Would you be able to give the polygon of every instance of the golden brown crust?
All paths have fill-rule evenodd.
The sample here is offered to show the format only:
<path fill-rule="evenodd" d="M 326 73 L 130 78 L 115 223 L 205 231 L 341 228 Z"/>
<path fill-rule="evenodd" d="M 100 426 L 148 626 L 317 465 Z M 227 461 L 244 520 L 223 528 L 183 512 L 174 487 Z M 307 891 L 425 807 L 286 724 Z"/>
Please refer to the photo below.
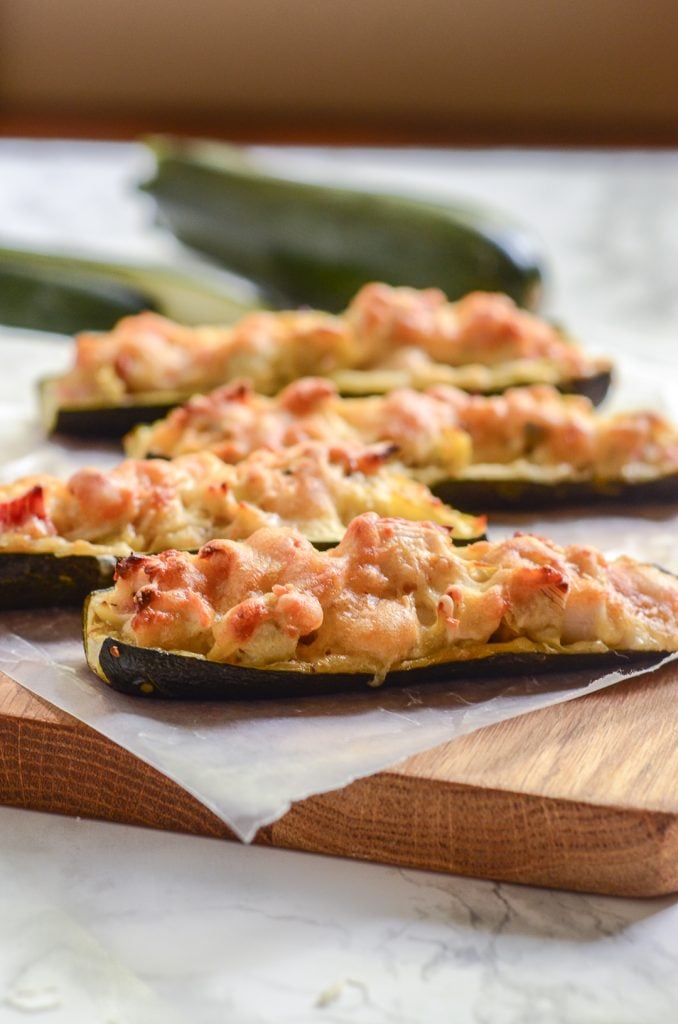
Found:
<path fill-rule="evenodd" d="M 383 284 L 365 285 L 341 317 L 309 310 L 251 314 L 232 327 L 183 327 L 151 312 L 124 319 L 107 335 L 84 334 L 77 336 L 75 366 L 57 382 L 58 401 L 65 406 L 97 401 L 121 402 L 127 397 L 150 392 L 203 391 L 246 375 L 260 392 L 274 394 L 292 380 L 305 375 L 334 376 L 353 371 L 397 372 L 417 388 L 438 380 L 471 387 L 477 378 L 481 390 L 490 390 L 494 371 L 501 366 L 500 387 L 535 381 L 555 382 L 591 376 L 601 369 L 600 361 L 589 357 L 542 319 L 517 308 L 507 296 L 478 292 L 452 304 L 437 289 L 392 288 Z"/>
<path fill-rule="evenodd" d="M 371 508 L 379 513 L 431 519 L 447 526 L 458 540 L 472 539 L 484 533 L 484 519 L 458 514 L 431 494 L 427 487 L 400 474 L 386 464 L 393 450 L 387 444 L 368 447 L 352 444 L 308 442 L 279 452 L 259 448 L 236 466 L 226 464 L 210 452 L 193 453 L 173 460 L 126 460 L 106 474 L 95 468 L 80 469 L 67 480 L 47 476 L 27 478 L 0 489 L 0 550 L 52 553 L 94 553 L 101 547 L 116 553 L 160 551 L 166 548 L 196 549 L 213 537 L 244 538 L 262 526 L 295 525 L 314 541 L 337 542 L 352 517 Z"/>
<path fill-rule="evenodd" d="M 664 474 L 678 471 L 678 430 L 665 419 L 654 412 L 643 411 L 601 416 L 584 396 L 564 396 L 548 385 L 516 388 L 494 397 L 472 395 L 444 384 L 422 392 L 402 388 L 383 396 L 343 400 L 326 380 L 306 377 L 290 385 L 275 398 L 264 397 L 242 382 L 196 397 L 152 426 L 138 428 L 126 442 L 133 452 L 172 455 L 208 447 L 226 461 L 236 462 L 262 443 L 274 450 L 305 439 L 351 439 L 364 443 L 391 442 L 398 446 L 398 459 L 411 470 L 420 471 L 429 483 L 442 479 L 478 477 L 510 467 L 503 475 L 519 478 L 546 468 L 571 477 L 601 480 L 640 479 L 654 472 Z"/>
<path fill-rule="evenodd" d="M 99 596 L 97 628 L 136 645 L 197 652 L 212 660 L 259 666 L 283 663 L 384 674 L 394 666 L 422 659 L 476 656 L 526 639 L 548 651 L 605 650 L 678 650 L 678 579 L 624 557 L 610 563 L 595 549 L 577 545 L 562 547 L 541 537 L 520 534 L 499 543 L 481 542 L 459 550 L 451 547 L 444 530 L 431 523 L 413 523 L 368 513 L 353 520 L 340 546 L 320 554 L 294 531 L 262 529 L 245 542 L 215 541 L 194 556 L 172 552 L 121 563 L 114 590 Z"/>

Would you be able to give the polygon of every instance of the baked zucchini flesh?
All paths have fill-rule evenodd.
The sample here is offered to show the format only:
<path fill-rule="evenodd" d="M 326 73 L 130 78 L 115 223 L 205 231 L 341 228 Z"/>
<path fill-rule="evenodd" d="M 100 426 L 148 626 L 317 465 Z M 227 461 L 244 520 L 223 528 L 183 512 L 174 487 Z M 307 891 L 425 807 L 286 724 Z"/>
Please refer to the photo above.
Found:
<path fill-rule="evenodd" d="M 583 396 L 564 396 L 547 384 L 509 390 L 500 396 L 477 396 L 443 385 L 422 392 L 402 388 L 381 397 L 341 399 L 332 383 L 322 378 L 304 378 L 290 385 L 274 398 L 259 395 L 244 381 L 195 397 L 154 424 L 137 427 L 124 441 L 129 454 L 171 457 L 196 450 L 209 449 L 227 462 L 236 462 L 262 443 L 278 449 L 303 437 L 351 439 L 359 443 L 393 442 L 398 460 L 410 475 L 428 484 L 442 500 L 469 510 L 512 510 L 606 503 L 676 502 L 678 498 L 678 429 L 655 412 L 639 411 L 603 416 Z"/>
<path fill-rule="evenodd" d="M 113 588 L 91 594 L 85 610 L 84 637 L 88 665 L 104 682 L 125 693 L 163 697 L 224 699 L 323 693 L 385 684 L 402 685 L 503 673 L 538 673 L 552 669 L 609 668 L 632 662 L 647 668 L 678 647 L 678 579 L 658 569 L 623 557 L 609 562 L 597 550 L 577 544 L 564 548 L 539 537 L 521 534 L 498 543 L 481 542 L 462 548 L 453 547 L 445 530 L 435 524 L 410 522 L 367 513 L 354 519 L 338 547 L 319 553 L 296 530 L 263 528 L 244 542 L 213 541 L 194 555 L 173 551 L 121 561 Z"/>
<path fill-rule="evenodd" d="M 210 452 L 197 453 L 172 460 L 126 460 L 108 473 L 83 468 L 64 481 L 53 477 L 28 477 L 0 490 L 0 608 L 27 607 L 66 602 L 80 602 L 86 593 L 112 582 L 116 558 L 136 552 L 159 552 L 169 547 L 192 551 L 215 537 L 244 538 L 265 525 L 293 525 L 319 547 L 337 544 L 353 516 L 369 510 L 419 519 L 431 519 L 443 525 L 454 542 L 464 544 L 484 536 L 485 517 L 466 516 L 446 506 L 425 487 L 388 467 L 389 446 L 360 447 L 309 442 L 280 452 L 258 451 L 234 467 L 223 462 Z"/>
<path fill-rule="evenodd" d="M 148 407 L 172 404 L 183 396 L 204 391 L 245 376 L 258 391 L 269 396 L 302 376 L 313 375 L 334 378 L 341 392 L 380 393 L 405 384 L 420 389 L 440 382 L 480 393 L 501 392 L 512 386 L 544 382 L 568 390 L 585 390 L 590 384 L 597 398 L 610 372 L 610 362 L 590 357 L 545 321 L 516 307 L 507 296 L 476 292 L 453 304 L 440 292 L 372 284 L 362 289 L 342 316 L 310 310 L 254 313 L 227 327 L 185 327 L 150 312 L 125 318 L 109 334 L 78 334 L 73 368 L 60 378 L 52 380 L 43 387 L 44 416 L 48 429 L 71 430 L 114 431 L 116 418 L 107 411 L 122 407 L 125 426 L 133 415 L 148 416 Z"/>

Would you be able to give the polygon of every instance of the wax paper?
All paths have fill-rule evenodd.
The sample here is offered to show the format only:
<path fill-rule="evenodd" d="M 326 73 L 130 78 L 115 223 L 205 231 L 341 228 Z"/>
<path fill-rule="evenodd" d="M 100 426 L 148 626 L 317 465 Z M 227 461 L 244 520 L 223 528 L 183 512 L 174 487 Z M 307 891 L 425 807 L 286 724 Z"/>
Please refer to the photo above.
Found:
<path fill-rule="evenodd" d="M 223 819 L 242 840 L 250 841 L 260 827 L 279 818 L 295 800 L 341 787 L 359 778 L 393 765 L 408 756 L 484 726 L 592 692 L 637 674 L 626 666 L 613 673 L 572 672 L 505 680 L 427 685 L 400 690 L 372 689 L 357 694 L 215 704 L 144 701 L 114 693 L 93 675 L 84 664 L 78 613 L 51 610 L 44 612 L 15 612 L 0 614 L 0 668 L 35 693 L 82 720 L 175 780 Z M 0 333 L 0 354 L 17 372 L 0 381 L 0 421 L 5 437 L 2 480 L 37 471 L 65 472 L 85 462 L 110 466 L 121 456 L 114 446 L 99 448 L 45 441 L 38 426 L 33 389 L 34 378 L 57 370 L 68 362 L 68 344 L 57 339 L 48 341 L 25 332 Z M 557 513 L 537 520 L 524 516 L 489 524 L 494 537 L 518 527 L 548 533 L 561 542 L 586 541 L 614 554 L 625 551 L 678 572 L 675 540 L 678 521 L 672 513 L 651 509 L 625 516 L 599 513 L 584 517 Z M 640 365 L 627 364 L 617 401 L 628 398 L 674 414 L 670 369 L 661 374 Z"/>

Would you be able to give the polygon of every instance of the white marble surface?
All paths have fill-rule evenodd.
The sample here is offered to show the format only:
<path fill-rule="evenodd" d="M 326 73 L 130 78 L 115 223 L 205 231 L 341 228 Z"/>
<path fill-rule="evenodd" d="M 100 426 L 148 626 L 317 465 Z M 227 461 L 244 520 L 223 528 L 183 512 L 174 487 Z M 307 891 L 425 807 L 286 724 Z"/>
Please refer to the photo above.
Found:
<path fill-rule="evenodd" d="M 202 1024 L 350 1024 L 667 1024 L 678 1019 L 678 908 L 674 899 L 632 901 L 554 892 L 316 857 L 0 808 L 0 1024 L 36 1019 L 61 1024 L 125 1024 L 190 1021 Z M 346 180 L 399 182 L 404 173 L 413 187 L 444 190 L 494 202 L 521 217 L 541 238 L 552 265 L 547 307 L 585 338 L 646 360 L 674 358 L 678 319 L 678 153 L 347 153 L 333 159 L 318 151 L 303 168 L 310 177 L 338 173 Z M 0 142 L 0 226 L 7 242 L 70 246 L 106 253 L 154 256 L 175 251 L 172 242 L 150 226 L 150 208 L 130 187 L 143 170 L 143 159 L 132 147 Z M 298 167 L 298 153 L 283 158 Z"/>
<path fill-rule="evenodd" d="M 43 816 L 14 809 L 0 809 L 1 908 L 0 1021 L 15 1022 L 34 1015 L 49 1022 L 103 1024 L 187 1020 L 208 1024 L 321 1024 L 417 1024 L 437 1022 L 488 1024 L 668 1024 L 676 1019 L 678 1006 L 678 907 L 673 899 L 635 901 L 569 894 L 357 863 L 92 822 Z"/>

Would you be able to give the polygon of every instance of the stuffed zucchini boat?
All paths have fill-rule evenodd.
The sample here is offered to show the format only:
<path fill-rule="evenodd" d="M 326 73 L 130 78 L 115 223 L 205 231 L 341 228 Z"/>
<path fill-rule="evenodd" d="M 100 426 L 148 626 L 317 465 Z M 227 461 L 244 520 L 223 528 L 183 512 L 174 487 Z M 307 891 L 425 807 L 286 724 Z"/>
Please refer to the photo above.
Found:
<path fill-rule="evenodd" d="M 322 378 L 305 378 L 290 385 L 275 398 L 259 395 L 244 381 L 193 398 L 155 424 L 140 426 L 124 440 L 129 455 L 170 457 L 207 448 L 226 461 L 235 463 L 261 444 L 280 449 L 303 438 L 355 440 L 364 443 L 387 441 L 397 446 L 397 458 L 408 474 L 426 483 L 443 499 L 468 510 L 515 510 L 615 502 L 678 502 L 678 429 L 658 414 L 644 411 L 601 416 L 586 397 L 563 395 L 547 384 L 509 390 L 500 396 L 474 396 L 446 385 L 420 392 L 403 388 L 381 397 L 342 399 L 332 383 Z"/>
<path fill-rule="evenodd" d="M 253 313 L 231 327 L 185 327 L 150 312 L 124 319 L 108 334 L 83 333 L 77 336 L 74 367 L 63 376 L 42 383 L 44 423 L 49 431 L 104 435 L 126 430 L 145 417 L 155 419 L 174 403 L 245 376 L 259 392 L 272 395 L 297 378 L 312 374 L 332 378 L 344 394 L 385 393 L 400 385 L 420 389 L 436 384 L 447 384 L 478 393 L 498 393 L 518 384 L 547 383 L 566 391 L 587 393 L 594 402 L 602 399 L 610 380 L 610 362 L 590 357 L 545 321 L 518 308 L 506 295 L 474 293 L 452 304 L 436 288 L 422 291 L 372 284 L 362 289 L 342 316 L 310 310 Z"/>
<path fill-rule="evenodd" d="M 65 481 L 47 476 L 26 478 L 0 489 L 0 609 L 80 602 L 87 593 L 112 582 L 116 559 L 136 552 L 158 552 L 170 547 L 193 551 L 214 537 L 245 538 L 262 526 L 294 525 L 318 547 L 338 543 L 352 517 L 367 510 L 439 522 L 449 531 L 452 541 L 464 544 L 484 535 L 485 518 L 468 516 L 447 507 L 425 487 L 386 466 L 391 450 L 388 446 L 329 445 L 310 442 L 277 453 L 259 449 L 236 466 L 226 464 L 209 452 L 183 456 L 171 462 L 160 460 L 125 460 L 108 474 L 95 469 L 81 469 Z"/>
<path fill-rule="evenodd" d="M 635 660 L 646 668 L 678 648 L 678 579 L 660 570 L 624 557 L 608 562 L 600 552 L 585 546 L 561 547 L 540 537 L 520 534 L 499 543 L 482 542 L 454 549 L 444 528 L 428 522 L 415 523 L 368 513 L 354 519 L 338 547 L 319 553 L 297 530 L 262 528 L 244 542 L 215 540 L 194 555 L 170 550 L 155 556 L 132 556 L 119 563 L 114 588 L 91 594 L 85 611 L 84 636 L 88 664 L 102 680 L 125 693 L 152 696 L 219 699 L 310 694 L 378 685 L 477 677 L 499 671 L 527 673 L 595 666 L 601 670 Z"/>

